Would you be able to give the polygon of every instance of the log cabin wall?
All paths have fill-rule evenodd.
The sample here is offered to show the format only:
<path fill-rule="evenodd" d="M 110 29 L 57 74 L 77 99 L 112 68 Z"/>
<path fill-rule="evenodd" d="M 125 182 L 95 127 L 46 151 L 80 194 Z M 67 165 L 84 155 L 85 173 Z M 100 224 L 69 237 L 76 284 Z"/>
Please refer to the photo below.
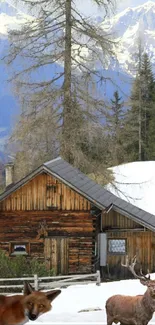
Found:
<path fill-rule="evenodd" d="M 57 255 L 59 244 L 59 238 L 67 238 L 67 256 L 67 265 L 65 268 L 65 273 L 87 273 L 91 272 L 94 266 L 94 252 L 96 224 L 96 216 L 91 215 L 90 210 L 91 206 L 90 202 L 68 187 L 58 180 L 46 174 L 41 174 L 30 181 L 25 185 L 11 194 L 11 195 L 0 203 L 0 247 L 6 251 L 8 255 L 11 255 L 12 250 L 11 246 L 15 243 L 25 244 L 28 252 L 28 257 L 35 257 L 47 263 L 48 267 L 52 267 L 53 263 L 49 258 L 50 244 L 50 238 L 58 238 L 54 254 Z"/>
<path fill-rule="evenodd" d="M 22 187 L 14 192 L 10 196 L 0 203 L 0 211 L 27 211 L 56 209 L 57 210 L 83 210 L 87 211 L 90 210 L 90 205 L 89 201 L 84 198 L 58 180 L 46 174 L 42 174 L 37 176 Z"/>
<path fill-rule="evenodd" d="M 148 271 L 153 272 L 155 271 L 155 233 L 145 228 L 141 225 L 122 215 L 112 210 L 107 214 L 102 215 L 102 223 L 103 231 L 107 233 L 107 265 L 110 276 L 118 279 L 123 278 L 131 277 L 131 273 L 127 271 L 127 269 L 121 266 L 121 261 L 125 262 L 125 256 L 127 255 L 131 257 L 137 256 L 137 263 L 136 267 L 138 272 L 141 266 L 144 272 Z M 117 240 L 125 240 L 126 249 L 125 253 L 120 254 L 118 253 L 113 253 L 109 252 L 109 247 L 108 247 L 110 239 Z"/>

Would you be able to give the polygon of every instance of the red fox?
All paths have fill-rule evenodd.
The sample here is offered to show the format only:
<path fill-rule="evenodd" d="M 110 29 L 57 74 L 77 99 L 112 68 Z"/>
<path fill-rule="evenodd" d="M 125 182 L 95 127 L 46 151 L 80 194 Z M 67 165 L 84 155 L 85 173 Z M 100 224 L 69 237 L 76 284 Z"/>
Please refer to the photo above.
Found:
<path fill-rule="evenodd" d="M 7 297 L 2 295 L 0 295 L 0 325 L 22 325 L 29 321 L 29 320 L 34 321 L 42 314 L 47 312 L 52 308 L 51 303 L 61 292 L 61 290 L 54 290 L 46 292 L 45 293 L 40 291 L 34 291 L 30 284 L 26 282 L 24 285 L 24 290 L 23 295 L 16 295 Z"/>

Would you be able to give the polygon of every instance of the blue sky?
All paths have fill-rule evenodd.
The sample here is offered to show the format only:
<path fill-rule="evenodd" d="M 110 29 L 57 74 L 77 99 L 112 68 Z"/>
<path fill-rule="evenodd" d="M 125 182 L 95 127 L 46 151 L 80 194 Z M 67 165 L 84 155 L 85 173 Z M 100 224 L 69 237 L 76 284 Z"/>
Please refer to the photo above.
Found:
<path fill-rule="evenodd" d="M 101 10 L 98 9 L 97 6 L 93 5 L 91 0 L 76 0 L 76 2 L 81 11 L 88 15 L 101 15 Z M 117 3 L 117 10 L 119 11 L 123 10 L 128 7 L 134 7 L 142 4 L 148 1 L 146 0 L 115 0 Z M 152 0 L 152 2 L 155 2 L 155 0 Z"/>

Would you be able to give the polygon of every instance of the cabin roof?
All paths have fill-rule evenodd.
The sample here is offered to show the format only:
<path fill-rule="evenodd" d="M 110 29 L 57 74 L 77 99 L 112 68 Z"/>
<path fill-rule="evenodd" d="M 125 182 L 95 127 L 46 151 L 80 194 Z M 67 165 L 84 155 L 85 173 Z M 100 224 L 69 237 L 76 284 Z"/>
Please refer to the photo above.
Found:
<path fill-rule="evenodd" d="M 114 210 L 122 214 L 136 222 L 154 231 L 155 231 L 155 215 L 149 213 L 120 198 L 119 198 L 103 187 L 92 180 L 83 173 L 60 157 L 52 160 L 45 163 L 8 189 L 0 195 L 0 201 L 1 201 L 8 197 L 12 193 L 18 189 L 39 174 L 45 172 L 55 177 L 86 198 L 93 204 L 102 210 L 110 207 Z"/>

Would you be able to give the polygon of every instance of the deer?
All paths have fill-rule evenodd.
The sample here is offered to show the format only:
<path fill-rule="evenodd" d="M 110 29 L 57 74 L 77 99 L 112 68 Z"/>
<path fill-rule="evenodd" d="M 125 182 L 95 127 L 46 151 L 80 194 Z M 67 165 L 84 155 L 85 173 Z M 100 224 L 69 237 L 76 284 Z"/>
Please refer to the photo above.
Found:
<path fill-rule="evenodd" d="M 126 263 L 121 265 L 128 268 L 134 276 L 135 278 L 140 280 L 141 284 L 146 286 L 147 288 L 144 294 L 135 296 L 115 295 L 111 296 L 106 302 L 107 325 L 111 325 L 113 322 L 117 324 L 119 321 L 121 325 L 147 325 L 152 318 L 155 310 L 155 280 L 151 280 L 150 275 L 144 275 L 140 269 L 140 276 L 135 271 L 136 259 L 136 255 L 131 259 L 131 263 L 129 263 L 129 259 L 126 255 Z"/>

